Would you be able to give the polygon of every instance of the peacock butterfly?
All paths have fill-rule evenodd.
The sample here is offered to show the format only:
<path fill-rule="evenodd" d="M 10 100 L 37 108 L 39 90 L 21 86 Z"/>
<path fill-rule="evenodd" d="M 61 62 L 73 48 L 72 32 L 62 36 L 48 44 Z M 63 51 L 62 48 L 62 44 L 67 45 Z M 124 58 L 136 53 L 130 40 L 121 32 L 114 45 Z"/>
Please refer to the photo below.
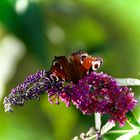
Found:
<path fill-rule="evenodd" d="M 69 80 L 75 82 L 73 83 L 77 83 L 79 79 L 83 77 L 85 75 L 91 72 L 91 71 L 95 71 L 100 67 L 103 62 L 102 58 L 98 57 L 95 57 L 88 55 L 89 54 L 83 51 L 77 51 L 73 53 L 67 58 L 64 56 L 55 57 L 52 63 L 52 65 L 49 71 L 51 74 L 52 79 L 59 80 L 65 80 L 63 81 Z"/>

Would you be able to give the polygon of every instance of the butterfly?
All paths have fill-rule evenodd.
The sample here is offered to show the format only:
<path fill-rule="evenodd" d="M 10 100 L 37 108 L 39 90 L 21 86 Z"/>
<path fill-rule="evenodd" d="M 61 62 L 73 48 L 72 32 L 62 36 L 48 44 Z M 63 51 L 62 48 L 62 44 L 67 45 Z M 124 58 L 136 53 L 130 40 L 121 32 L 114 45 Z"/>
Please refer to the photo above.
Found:
<path fill-rule="evenodd" d="M 92 71 L 96 71 L 100 67 L 103 62 L 102 58 L 98 57 L 94 57 L 89 55 L 89 54 L 85 52 L 80 50 L 80 51 L 73 52 L 67 59 L 65 56 L 55 56 L 54 60 L 52 61 L 52 65 L 49 71 L 50 76 L 49 77 L 53 80 L 57 81 L 61 80 L 66 81 L 71 81 L 76 84 L 79 80 L 80 79 L 84 76 Z"/>

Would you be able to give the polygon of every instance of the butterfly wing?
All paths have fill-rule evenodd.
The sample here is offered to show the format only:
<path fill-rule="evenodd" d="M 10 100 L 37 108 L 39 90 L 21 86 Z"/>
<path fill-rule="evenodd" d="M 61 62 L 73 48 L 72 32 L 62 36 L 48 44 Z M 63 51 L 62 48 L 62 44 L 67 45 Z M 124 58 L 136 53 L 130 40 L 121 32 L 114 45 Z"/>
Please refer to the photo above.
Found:
<path fill-rule="evenodd" d="M 86 52 L 82 51 L 76 51 L 70 55 L 68 59 L 65 56 L 55 57 L 55 59 L 53 60 L 51 68 L 49 72 L 54 74 L 59 78 L 57 79 L 64 80 L 70 80 L 76 83 L 85 75 L 91 71 L 94 71 L 98 69 L 102 63 L 102 59 L 97 57 L 93 57 L 87 54 Z"/>
<path fill-rule="evenodd" d="M 91 71 L 95 71 L 96 70 L 100 67 L 102 63 L 102 59 L 98 57 L 94 57 L 87 54 L 86 52 L 82 51 L 78 51 L 73 53 L 70 55 L 70 58 L 71 72 L 70 76 L 73 82 L 74 80 L 75 84 L 78 80 Z"/>
<path fill-rule="evenodd" d="M 69 64 L 67 58 L 65 56 L 61 56 L 59 57 L 55 57 L 52 63 L 51 70 L 50 68 L 50 72 L 55 74 L 56 76 L 62 80 L 69 80 L 70 78 Z"/>

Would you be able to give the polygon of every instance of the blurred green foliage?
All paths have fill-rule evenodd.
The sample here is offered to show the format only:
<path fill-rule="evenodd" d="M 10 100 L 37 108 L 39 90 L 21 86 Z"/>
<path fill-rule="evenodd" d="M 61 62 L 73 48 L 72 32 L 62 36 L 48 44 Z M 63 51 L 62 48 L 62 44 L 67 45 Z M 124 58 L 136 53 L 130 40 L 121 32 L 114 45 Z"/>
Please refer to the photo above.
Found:
<path fill-rule="evenodd" d="M 3 97 L 9 93 L 11 89 L 24 80 L 26 76 L 35 72 L 40 69 L 49 69 L 52 60 L 55 55 L 65 55 L 67 56 L 72 52 L 76 50 L 84 50 L 93 55 L 97 55 L 102 56 L 104 60 L 104 64 L 100 71 L 103 71 L 115 77 L 122 78 L 129 77 L 140 78 L 140 21 L 140 0 L 130 0 L 126 1 L 110 0 L 101 1 L 97 0 L 68 0 L 70 1 L 62 0 L 24 0 L 0 0 L 0 41 L 9 34 L 14 36 L 23 43 L 26 49 L 26 53 L 22 59 L 18 64 L 14 76 L 6 85 L 6 89 Z M 44 95 L 39 103 L 34 101 L 27 103 L 24 107 L 15 109 L 15 113 L 4 113 L 4 109 L 2 105 L 2 101 L 1 99 L 0 122 L 0 139 L 5 140 L 66 140 L 70 139 L 84 131 L 86 132 L 93 123 L 93 116 L 85 116 L 74 107 L 68 108 L 62 103 L 58 106 L 48 104 L 47 95 Z M 140 87 L 133 88 L 137 99 L 139 96 Z M 136 118 L 140 117 L 139 107 L 137 106 L 134 112 Z M 140 136 L 136 136 L 131 140 L 136 140 L 140 139 Z M 122 129 L 128 128 L 127 125 Z M 110 139 L 108 135 L 107 139 Z M 10 73 L 13 69 L 11 68 Z M 112 135 L 111 139 L 113 139 Z"/>

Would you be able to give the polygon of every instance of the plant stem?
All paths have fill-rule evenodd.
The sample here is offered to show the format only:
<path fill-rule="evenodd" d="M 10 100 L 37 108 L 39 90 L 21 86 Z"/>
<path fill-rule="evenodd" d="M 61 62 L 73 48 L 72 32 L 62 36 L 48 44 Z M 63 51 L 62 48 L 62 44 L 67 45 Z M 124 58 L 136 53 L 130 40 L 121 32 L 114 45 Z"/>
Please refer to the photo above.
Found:
<path fill-rule="evenodd" d="M 126 133 L 132 132 L 134 130 L 113 130 L 111 131 L 110 131 L 106 134 L 113 134 Z"/>

